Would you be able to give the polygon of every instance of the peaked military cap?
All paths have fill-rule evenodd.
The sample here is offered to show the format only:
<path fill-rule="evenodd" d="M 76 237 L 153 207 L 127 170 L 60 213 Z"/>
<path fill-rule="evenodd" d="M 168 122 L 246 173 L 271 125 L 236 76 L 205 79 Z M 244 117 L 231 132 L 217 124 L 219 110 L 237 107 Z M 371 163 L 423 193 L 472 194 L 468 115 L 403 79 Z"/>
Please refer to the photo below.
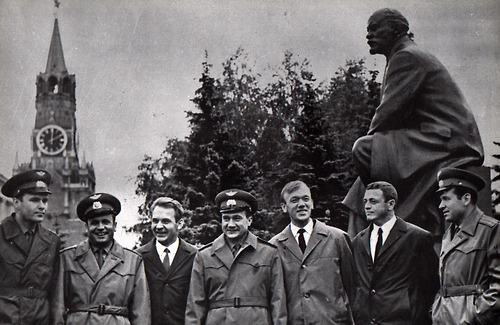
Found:
<path fill-rule="evenodd" d="M 440 192 L 456 186 L 468 188 L 478 192 L 485 187 L 486 183 L 481 177 L 471 172 L 462 169 L 454 168 L 443 168 L 438 172 L 437 176 L 439 188 L 436 192 Z"/>
<path fill-rule="evenodd" d="M 15 175 L 6 182 L 2 187 L 1 191 L 5 196 L 10 197 L 14 197 L 20 193 L 21 191 L 32 194 L 51 194 L 48 188 L 51 181 L 51 176 L 49 172 L 39 169 L 34 170 L 29 170 Z"/>
<path fill-rule="evenodd" d="M 95 193 L 81 200 L 77 206 L 77 214 L 80 219 L 85 222 L 90 218 L 100 215 L 105 214 L 111 214 L 115 216 L 121 211 L 121 205 L 118 199 L 114 196 L 110 194 L 104 193 Z"/>
<path fill-rule="evenodd" d="M 258 203 L 256 198 L 251 194 L 245 191 L 237 189 L 230 189 L 221 192 L 216 196 L 215 201 L 216 205 L 219 209 L 220 213 L 229 212 L 233 212 L 240 211 L 245 209 L 249 209 L 252 214 L 256 212 L 258 208 Z"/>

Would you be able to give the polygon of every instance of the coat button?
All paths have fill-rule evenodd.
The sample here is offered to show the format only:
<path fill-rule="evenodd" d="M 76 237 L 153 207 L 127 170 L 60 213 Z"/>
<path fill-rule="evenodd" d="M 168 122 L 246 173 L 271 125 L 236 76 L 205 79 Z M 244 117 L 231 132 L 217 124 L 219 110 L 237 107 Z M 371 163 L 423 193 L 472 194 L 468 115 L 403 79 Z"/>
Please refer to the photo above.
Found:
<path fill-rule="evenodd" d="M 302 267 L 303 269 L 307 267 L 307 266 L 308 265 L 305 264 L 301 265 L 301 269 Z"/>
<path fill-rule="evenodd" d="M 310 294 L 309 293 L 305 293 L 304 296 L 305 298 L 309 298 L 310 296 Z"/>
<path fill-rule="evenodd" d="M 370 324 L 375 325 L 377 324 L 377 322 L 375 318 L 373 319 L 372 319 Z"/>
<path fill-rule="evenodd" d="M 376 294 L 376 290 L 372 289 L 370 292 L 371 295 L 375 295 Z"/>

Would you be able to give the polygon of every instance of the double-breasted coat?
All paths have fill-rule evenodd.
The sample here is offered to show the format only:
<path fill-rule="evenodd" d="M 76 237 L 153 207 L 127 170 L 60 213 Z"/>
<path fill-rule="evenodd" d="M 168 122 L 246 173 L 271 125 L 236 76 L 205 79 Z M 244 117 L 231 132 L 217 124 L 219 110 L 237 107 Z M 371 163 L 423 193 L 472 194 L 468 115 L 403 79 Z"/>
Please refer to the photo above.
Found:
<path fill-rule="evenodd" d="M 373 116 L 367 136 L 360 138 L 353 148 L 356 160 L 357 143 L 371 142 L 371 166 L 358 167 L 360 175 L 369 173 L 371 180 L 383 180 L 395 185 L 399 198 L 396 213 L 403 219 L 422 226 L 432 232 L 439 232 L 439 216 L 436 203 L 425 204 L 425 200 L 434 197 L 434 192 L 437 188 L 436 175 L 441 168 L 469 165 L 481 166 L 484 156 L 483 147 L 476 122 L 462 93 L 448 71 L 436 57 L 424 51 L 406 36 L 397 41 L 387 59 L 386 73 L 383 80 L 381 101 Z M 361 199 L 364 192 L 364 188 L 358 179 L 344 200 L 345 204 L 360 216 L 365 215 Z M 349 233 L 356 233 L 365 228 L 367 224 L 359 220 L 351 221 L 350 226 L 358 229 L 349 229 Z M 420 219 L 427 209 L 431 210 L 434 220 Z"/>
<path fill-rule="evenodd" d="M 149 286 L 151 301 L 152 325 L 175 324 L 181 325 L 184 324 L 184 319 L 194 257 L 195 257 L 197 249 L 193 246 L 180 239 L 178 249 L 167 273 L 159 257 L 156 247 L 156 240 L 154 239 L 136 251 L 142 255 L 144 262 L 146 274 Z"/>
<path fill-rule="evenodd" d="M 437 325 L 458 324 L 483 324 L 500 324 L 500 226 L 498 221 L 485 215 L 480 209 L 476 208 L 464 221 L 452 240 L 448 229 L 443 239 L 440 257 L 440 278 L 441 288 L 434 303 L 432 312 L 433 324 Z"/>
<path fill-rule="evenodd" d="M 187 305 L 185 324 L 205 324 L 210 325 L 233 324 L 257 324 L 261 325 L 272 324 L 286 324 L 287 320 L 286 305 L 282 266 L 276 247 L 258 238 L 250 232 L 234 259 L 223 235 L 199 250 L 194 260 L 190 288 Z"/>
<path fill-rule="evenodd" d="M 300 249 L 297 242 L 288 226 L 280 233 L 273 237 L 270 242 L 277 246 L 281 257 L 284 271 L 288 316 L 288 324 L 353 324 L 352 317 L 352 304 L 354 300 L 356 285 L 356 274 L 351 247 L 351 242 L 347 234 L 339 229 L 328 226 L 316 219 L 313 230 L 304 253 Z"/>
<path fill-rule="evenodd" d="M 433 246 L 434 242 L 431 233 L 398 218 L 382 247 L 377 259 L 373 263 L 370 247 L 370 236 L 372 225 L 359 233 L 353 240 L 354 256 L 358 273 L 359 286 L 354 307 L 356 318 L 356 324 L 422 325 L 431 323 L 430 316 L 430 310 L 435 294 L 439 287 L 438 270 L 438 258 Z"/>
<path fill-rule="evenodd" d="M 19 325 L 35 324 L 40 325 L 49 324 L 49 314 L 52 289 L 55 285 L 59 260 L 60 240 L 56 234 L 38 225 L 32 243 L 31 248 L 15 219 L 13 214 L 3 220 L 0 226 L 0 324 Z"/>
<path fill-rule="evenodd" d="M 53 306 L 54 324 L 69 324 L 79 325 L 84 324 L 129 325 L 147 325 L 151 324 L 150 299 L 143 261 L 139 254 L 131 250 L 124 248 L 115 241 L 101 269 L 99 267 L 88 241 L 88 239 L 79 244 L 65 249 L 61 251 L 59 273 Z"/>

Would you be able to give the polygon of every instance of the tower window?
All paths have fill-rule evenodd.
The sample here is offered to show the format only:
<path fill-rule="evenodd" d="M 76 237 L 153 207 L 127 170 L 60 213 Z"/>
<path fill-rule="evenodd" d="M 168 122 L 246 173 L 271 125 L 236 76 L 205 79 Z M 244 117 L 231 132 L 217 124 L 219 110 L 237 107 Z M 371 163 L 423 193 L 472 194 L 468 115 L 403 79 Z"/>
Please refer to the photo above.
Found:
<path fill-rule="evenodd" d="M 55 76 L 51 76 L 48 81 L 49 91 L 50 92 L 54 93 L 58 93 L 57 85 L 58 81 L 56 77 Z"/>

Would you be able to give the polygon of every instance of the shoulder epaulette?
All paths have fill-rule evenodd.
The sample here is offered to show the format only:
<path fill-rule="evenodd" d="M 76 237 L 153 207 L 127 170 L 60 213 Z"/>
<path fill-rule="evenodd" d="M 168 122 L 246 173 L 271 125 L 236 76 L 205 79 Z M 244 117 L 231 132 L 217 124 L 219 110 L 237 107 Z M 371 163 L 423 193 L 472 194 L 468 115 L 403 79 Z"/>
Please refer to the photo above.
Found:
<path fill-rule="evenodd" d="M 77 245 L 73 245 L 68 247 L 67 247 L 60 250 L 60 253 L 62 253 L 69 250 L 74 249 L 76 249 Z"/>
<path fill-rule="evenodd" d="M 499 221 L 489 216 L 485 215 L 484 215 L 480 218 L 479 223 L 480 223 L 485 225 L 491 228 L 495 226 L 496 225 L 498 225 Z"/>
<path fill-rule="evenodd" d="M 270 246 L 274 248 L 277 248 L 277 246 L 265 240 L 258 237 L 257 238 L 258 242 L 259 242 L 266 245 Z"/>
<path fill-rule="evenodd" d="M 141 258 L 141 254 L 139 253 L 134 250 L 124 247 L 123 248 L 124 250 L 135 254 L 136 255 L 140 256 Z"/>
<path fill-rule="evenodd" d="M 198 251 L 201 251 L 206 249 L 207 248 L 212 246 L 213 242 L 210 243 L 205 245 L 198 249 Z"/>

